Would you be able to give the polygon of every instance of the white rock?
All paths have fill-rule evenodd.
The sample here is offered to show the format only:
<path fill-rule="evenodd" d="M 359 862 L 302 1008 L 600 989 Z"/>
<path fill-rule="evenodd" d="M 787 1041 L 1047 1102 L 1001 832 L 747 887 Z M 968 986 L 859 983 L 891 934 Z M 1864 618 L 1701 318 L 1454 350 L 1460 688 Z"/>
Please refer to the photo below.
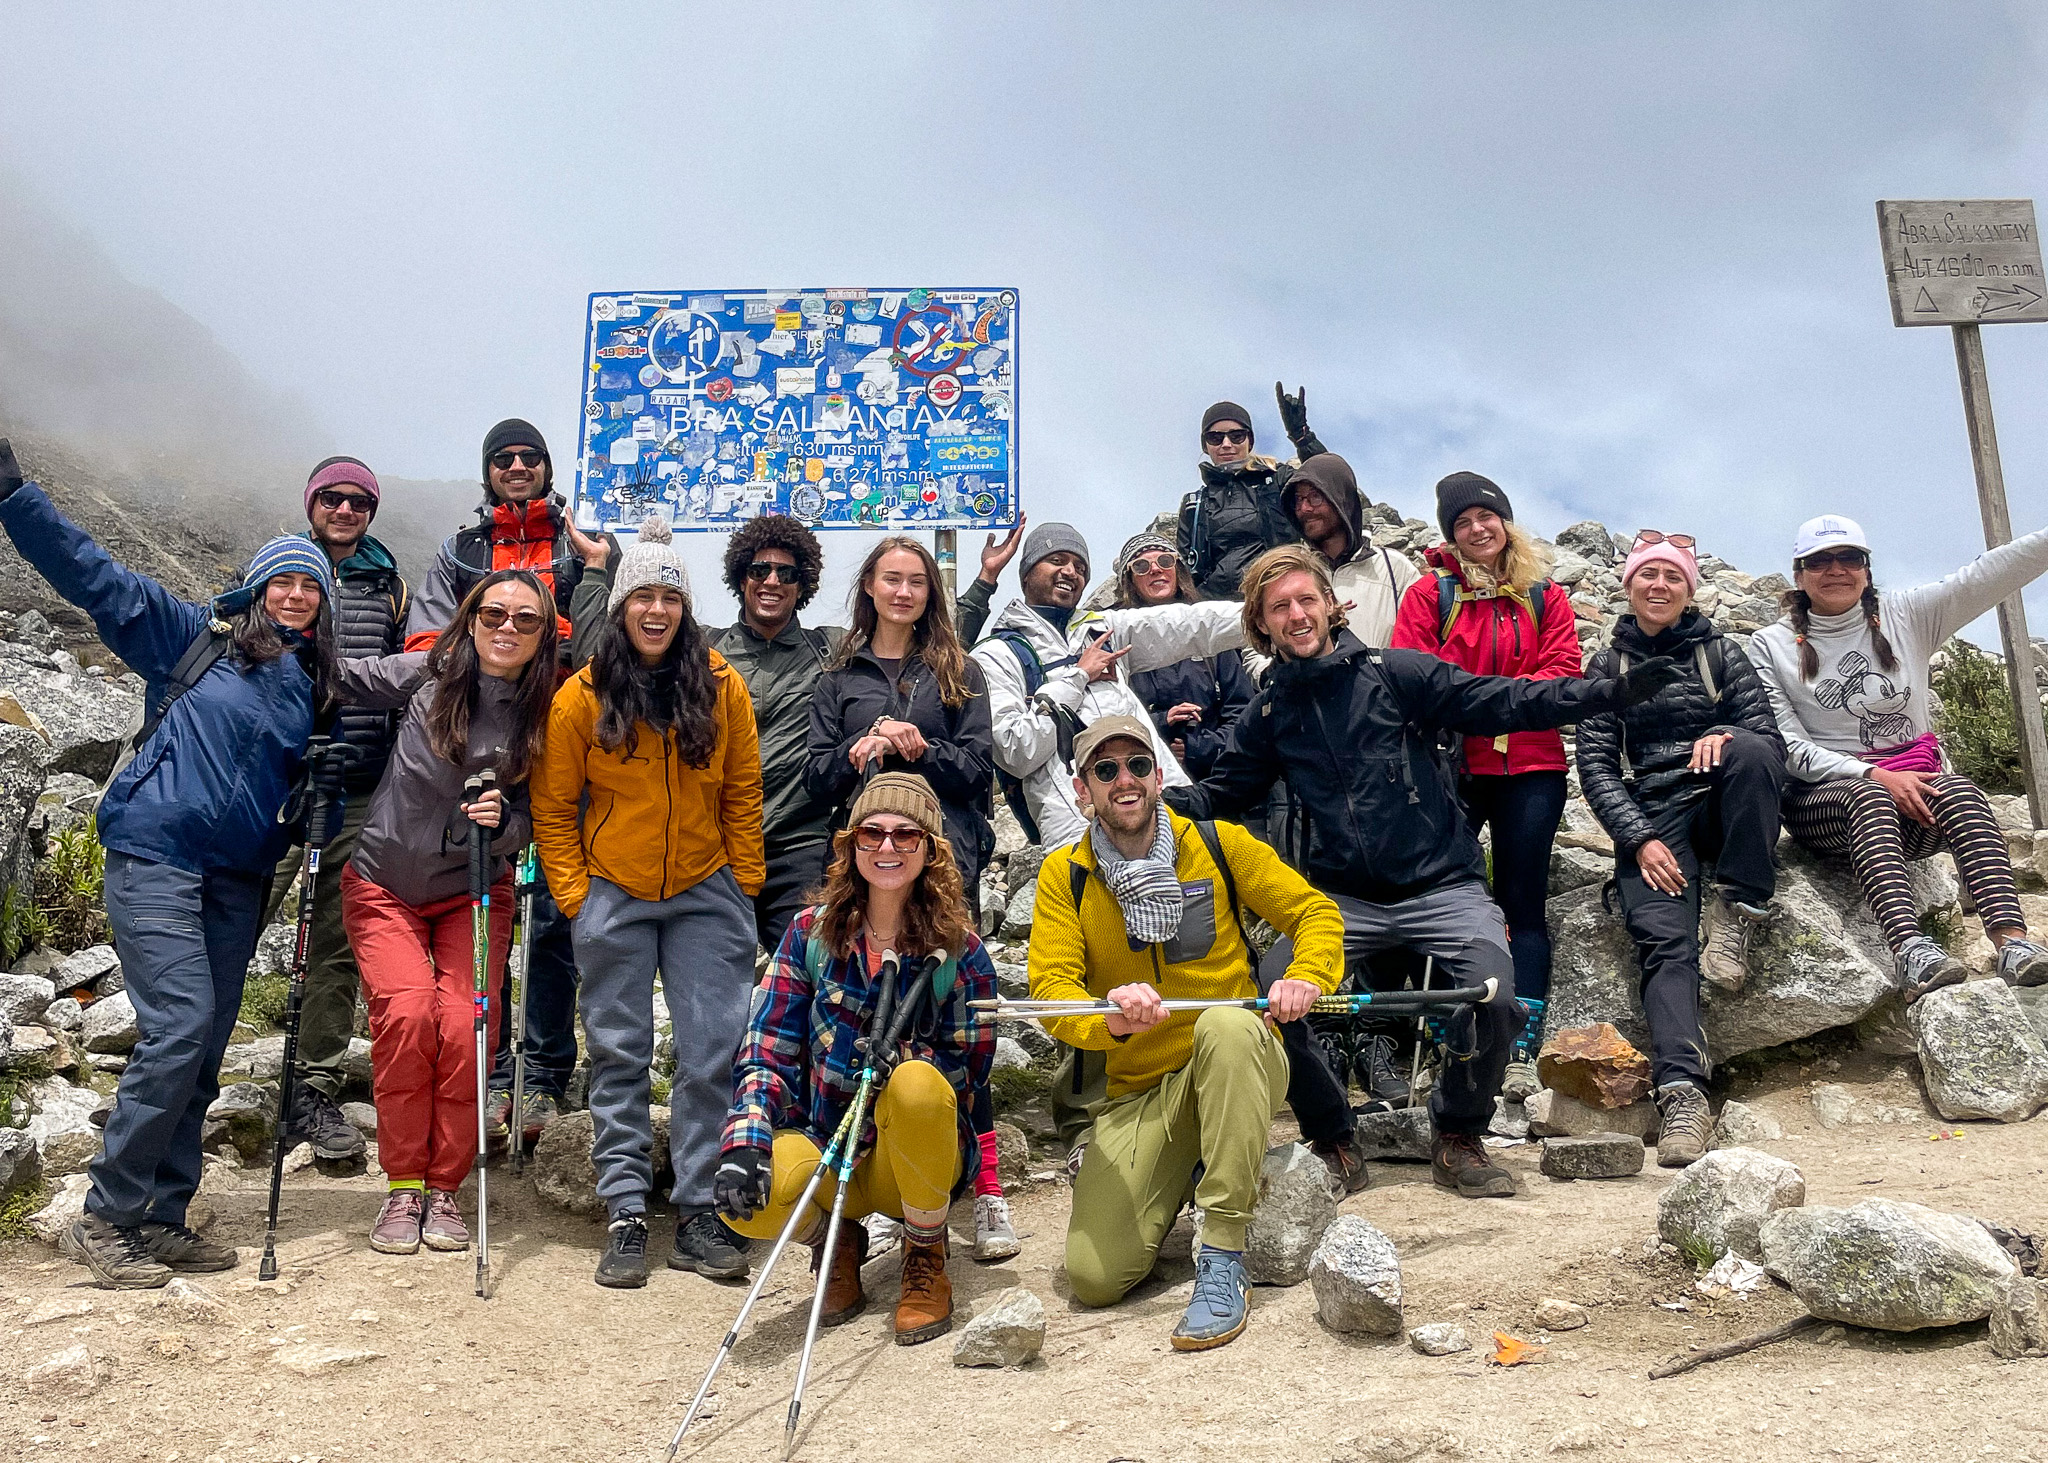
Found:
<path fill-rule="evenodd" d="M 2011 989 L 1996 979 L 1975 981 L 1928 993 L 1909 1008 L 1909 1019 L 1919 1040 L 1921 1069 L 1929 1097 L 1938 1112 L 1947 1119 L 1990 1119 L 2007 1122 L 2024 1121 L 2048 1103 L 2048 1050 Z"/>
<path fill-rule="evenodd" d="M 106 1360 L 95 1355 L 81 1342 L 54 1354 L 26 1371 L 24 1379 L 28 1393 L 32 1396 L 82 1398 L 94 1393 L 111 1372 Z"/>
<path fill-rule="evenodd" d="M 141 1039 L 135 1011 L 127 992 L 123 991 L 93 1003 L 85 1012 L 81 1032 L 86 1051 L 90 1053 L 127 1054 Z"/>
<path fill-rule="evenodd" d="M 1271 1148 L 1262 1159 L 1258 1195 L 1245 1241 L 1244 1264 L 1253 1284 L 1292 1286 L 1308 1277 L 1311 1258 L 1336 1211 L 1326 1166 L 1304 1144 L 1290 1143 Z M 1197 1210 L 1195 1247 L 1202 1243 L 1203 1213 Z"/>
<path fill-rule="evenodd" d="M 1750 1260 L 1762 1258 L 1757 1229 L 1774 1212 L 1804 1204 L 1804 1177 L 1795 1165 L 1757 1150 L 1737 1147 L 1713 1151 L 1683 1170 L 1659 1199 L 1658 1231 L 1660 1238 L 1694 1259 L 1706 1254 L 1715 1260 L 1730 1250 Z"/>
<path fill-rule="evenodd" d="M 1995 1355 L 2009 1359 L 2048 1355 L 2048 1280 L 2032 1279 L 2017 1275 L 1997 1286 L 1990 1315 L 1990 1344 Z"/>
<path fill-rule="evenodd" d="M 1782 1125 L 1769 1113 L 1731 1099 L 1724 1106 L 1715 1126 L 1711 1144 L 1712 1148 L 1747 1147 L 1763 1142 L 1781 1140 L 1784 1135 Z"/>
<path fill-rule="evenodd" d="M 199 1324 L 212 1324 L 227 1319 L 229 1308 L 220 1297 L 200 1284 L 181 1276 L 174 1276 L 163 1288 L 155 1292 L 151 1303 L 153 1309 L 165 1312 L 183 1322 Z"/>
<path fill-rule="evenodd" d="M 1976 1220 L 1908 1203 L 1873 1197 L 1846 1208 L 1819 1206 L 1787 1209 L 1766 1219 L 1760 1230 L 1763 1263 L 1770 1274 L 1788 1285 L 1812 1315 L 1853 1325 L 1899 1332 L 1981 1320 L 1990 1315 L 1999 1286 L 2018 1276 L 2017 1266 Z"/>
<path fill-rule="evenodd" d="M 1440 1356 L 1471 1350 L 1471 1344 L 1465 1329 L 1453 1323 L 1437 1322 L 1414 1328 L 1409 1337 L 1412 1348 L 1423 1355 Z"/>
<path fill-rule="evenodd" d="M 0 1126 L 0 1198 L 6 1198 L 31 1189 L 42 1180 L 41 1152 L 36 1142 L 25 1130 Z"/>
<path fill-rule="evenodd" d="M 1536 1308 L 1534 1318 L 1540 1328 L 1554 1332 L 1584 1328 L 1591 1318 L 1585 1308 L 1566 1300 L 1550 1297 L 1540 1301 Z"/>
<path fill-rule="evenodd" d="M 1046 1315 L 1043 1303 L 1030 1289 L 1015 1286 L 994 1296 L 961 1331 L 954 1344 L 953 1365 L 965 1367 L 1020 1367 L 1037 1358 L 1043 1346 L 1046 1330 Z"/>
<path fill-rule="evenodd" d="M 1031 1064 L 1031 1056 L 1018 1041 L 1006 1036 L 999 1036 L 996 1042 L 992 1065 L 992 1070 L 1001 1070 L 1009 1068 L 1028 1068 Z"/>
<path fill-rule="evenodd" d="M 1812 1085 L 1809 1095 L 1817 1118 L 1827 1128 L 1859 1125 L 1912 1124 L 1922 1121 L 1926 1115 L 1922 1110 L 1885 1103 L 1868 1095 L 1840 1084 L 1821 1083 Z"/>
<path fill-rule="evenodd" d="M 31 1233 L 48 1245 L 56 1245 L 64 1231 L 84 1215 L 84 1202 L 91 1188 L 89 1176 L 81 1173 L 66 1176 L 43 1208 L 28 1216 L 25 1222 Z"/>
<path fill-rule="evenodd" d="M 0 1014 L 18 1026 L 41 1020 L 55 996 L 55 986 L 48 978 L 30 974 L 0 974 Z"/>
<path fill-rule="evenodd" d="M 1384 1234 L 1360 1217 L 1344 1214 L 1329 1224 L 1307 1268 L 1315 1296 L 1317 1318 L 1327 1327 L 1339 1333 L 1398 1336 L 1403 1330 L 1401 1273 L 1394 1245 Z"/>
<path fill-rule="evenodd" d="M 84 987 L 98 989 L 100 982 L 119 970 L 120 961 L 112 945 L 100 944 L 78 951 L 66 957 L 52 972 L 53 991 L 71 991 Z"/>

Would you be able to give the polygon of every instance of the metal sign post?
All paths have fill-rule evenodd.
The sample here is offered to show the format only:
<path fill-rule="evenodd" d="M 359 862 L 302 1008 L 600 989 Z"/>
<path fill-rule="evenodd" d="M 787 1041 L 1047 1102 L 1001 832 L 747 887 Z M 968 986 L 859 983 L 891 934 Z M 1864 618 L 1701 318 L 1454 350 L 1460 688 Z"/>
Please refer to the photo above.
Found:
<path fill-rule="evenodd" d="M 934 556 L 939 568 L 939 575 L 949 603 L 957 598 L 957 529 L 942 528 L 934 531 L 935 551 Z"/>
<path fill-rule="evenodd" d="M 1895 326 L 1946 325 L 1951 326 L 1987 549 L 2010 542 L 2011 530 L 1979 325 L 2048 321 L 2048 278 L 2044 276 L 2033 202 L 2022 200 L 1878 201 L 1877 212 Z M 2022 768 L 2034 827 L 2048 827 L 2048 732 L 2044 726 L 2023 597 L 2016 593 L 1997 609 L 2007 675 L 2018 727 Z"/>

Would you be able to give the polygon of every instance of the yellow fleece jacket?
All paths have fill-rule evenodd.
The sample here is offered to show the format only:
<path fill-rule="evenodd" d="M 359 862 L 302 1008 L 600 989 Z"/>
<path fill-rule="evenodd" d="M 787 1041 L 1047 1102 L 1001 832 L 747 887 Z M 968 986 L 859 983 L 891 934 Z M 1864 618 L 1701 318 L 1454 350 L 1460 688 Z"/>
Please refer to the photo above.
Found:
<path fill-rule="evenodd" d="M 1146 982 L 1170 1000 L 1256 997 L 1252 954 L 1231 915 L 1226 884 L 1192 822 L 1169 811 L 1185 905 L 1181 928 L 1172 942 L 1132 947 L 1119 906 L 1098 872 L 1092 838 L 1048 854 L 1041 866 L 1028 959 L 1030 991 L 1033 999 L 1100 999 L 1117 986 Z M 1343 978 L 1343 923 L 1337 906 L 1241 826 L 1220 821 L 1214 826 L 1247 917 L 1257 915 L 1294 940 L 1294 956 L 1286 975 L 1334 993 Z M 1048 1020 L 1046 1030 L 1068 1045 L 1107 1052 L 1107 1096 L 1148 1090 L 1190 1061 L 1196 1012 L 1180 1012 L 1145 1032 L 1120 1040 L 1109 1033 L 1106 1016 L 1095 1015 Z M 1074 901 L 1072 871 L 1078 865 L 1087 875 L 1078 909 Z"/>
<path fill-rule="evenodd" d="M 534 834 L 551 893 L 564 914 L 573 916 L 585 901 L 592 876 L 602 877 L 639 900 L 658 901 L 676 896 L 729 864 L 742 891 L 755 896 L 766 879 L 762 837 L 762 783 L 756 726 L 745 682 L 715 650 L 708 653 L 717 688 L 717 738 L 707 766 L 692 768 L 677 753 L 673 735 L 656 742 L 645 725 L 636 728 L 632 745 L 608 753 L 593 740 L 599 705 L 587 665 L 563 683 L 552 704 L 545 748 L 530 785 Z"/>

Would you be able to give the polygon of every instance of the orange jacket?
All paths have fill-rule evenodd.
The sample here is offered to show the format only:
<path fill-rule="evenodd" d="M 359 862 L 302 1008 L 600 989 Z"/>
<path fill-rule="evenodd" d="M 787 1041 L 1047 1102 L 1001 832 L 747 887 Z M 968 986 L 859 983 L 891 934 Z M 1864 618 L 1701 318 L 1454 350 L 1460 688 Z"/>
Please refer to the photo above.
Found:
<path fill-rule="evenodd" d="M 678 756 L 672 736 L 654 744 L 646 728 L 637 728 L 632 747 L 606 752 L 593 739 L 599 706 L 588 666 L 564 681 L 552 704 L 545 749 L 530 782 L 533 829 L 550 890 L 563 913 L 573 916 L 587 897 L 591 877 L 604 878 L 638 900 L 657 901 L 673 897 L 730 864 L 740 888 L 751 898 L 766 880 L 762 840 L 762 787 L 757 732 L 748 691 L 742 679 L 715 650 L 708 652 L 717 687 L 717 739 L 707 767 L 692 768 Z"/>

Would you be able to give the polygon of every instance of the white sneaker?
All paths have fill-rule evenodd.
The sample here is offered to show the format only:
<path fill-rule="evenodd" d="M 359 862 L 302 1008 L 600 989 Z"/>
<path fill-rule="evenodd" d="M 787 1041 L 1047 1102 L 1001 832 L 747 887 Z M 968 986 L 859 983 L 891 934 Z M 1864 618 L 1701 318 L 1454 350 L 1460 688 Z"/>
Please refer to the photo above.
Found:
<path fill-rule="evenodd" d="M 993 1261 L 1011 1258 L 1020 1252 L 1021 1244 L 1012 1226 L 1006 1199 L 1000 1195 L 978 1195 L 975 1203 L 976 1235 L 974 1258 L 978 1261 Z"/>

